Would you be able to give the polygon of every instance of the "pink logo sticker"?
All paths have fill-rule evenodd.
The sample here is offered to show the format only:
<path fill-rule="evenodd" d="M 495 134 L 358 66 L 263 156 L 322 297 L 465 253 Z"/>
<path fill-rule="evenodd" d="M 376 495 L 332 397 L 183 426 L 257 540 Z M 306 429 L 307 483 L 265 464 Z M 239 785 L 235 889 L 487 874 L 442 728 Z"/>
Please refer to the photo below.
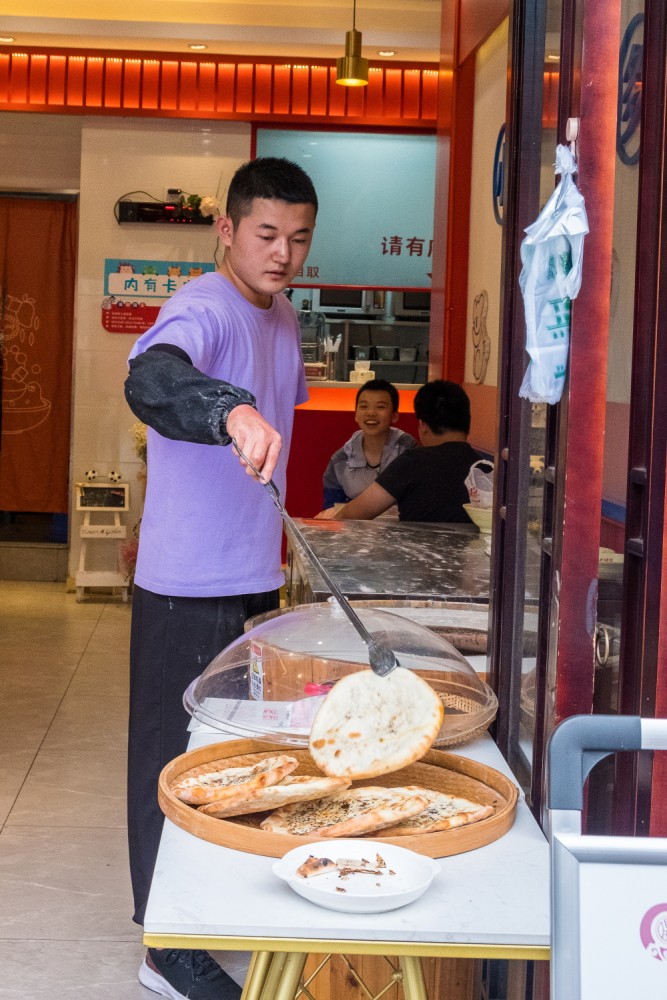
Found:
<path fill-rule="evenodd" d="M 642 942 L 648 953 L 658 960 L 667 962 L 667 903 L 662 903 L 654 906 L 648 910 L 641 921 L 640 934 Z"/>

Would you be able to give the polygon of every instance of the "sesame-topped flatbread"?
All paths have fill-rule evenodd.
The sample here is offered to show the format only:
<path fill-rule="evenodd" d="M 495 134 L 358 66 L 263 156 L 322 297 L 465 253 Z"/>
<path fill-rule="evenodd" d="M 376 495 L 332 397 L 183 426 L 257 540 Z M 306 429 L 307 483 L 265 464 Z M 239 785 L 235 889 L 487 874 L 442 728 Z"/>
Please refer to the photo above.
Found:
<path fill-rule="evenodd" d="M 442 701 L 432 687 L 412 670 L 398 667 L 382 678 L 369 670 L 361 670 L 345 676 L 338 681 L 325 698 L 312 724 L 309 746 L 314 763 L 327 775 L 356 779 L 373 777 L 400 769 L 423 756 L 438 735 L 444 716 Z"/>
<path fill-rule="evenodd" d="M 266 757 L 251 765 L 229 766 L 227 761 L 210 762 L 191 769 L 179 777 L 171 786 L 171 791 L 181 800 L 193 805 L 201 805 L 236 796 L 241 788 L 247 793 L 260 788 L 278 783 L 298 766 L 296 758 L 284 755 Z"/>
<path fill-rule="evenodd" d="M 388 788 L 371 786 L 346 790 L 324 799 L 290 805 L 275 811 L 259 825 L 267 832 L 304 835 L 316 832 L 323 837 L 353 837 L 373 832 L 395 824 L 423 810 L 428 803 L 427 797 L 421 794 L 421 790 L 411 786 Z"/>
<path fill-rule="evenodd" d="M 494 806 L 477 803 L 441 792 L 429 789 L 420 789 L 420 793 L 428 798 L 428 806 L 420 813 L 385 831 L 387 836 L 404 836 L 443 831 L 477 822 L 494 814 Z"/>
<path fill-rule="evenodd" d="M 289 775 L 276 784 L 248 791 L 241 785 L 236 794 L 231 794 L 225 799 L 198 807 L 200 812 L 218 818 L 223 818 L 276 809 L 295 802 L 317 799 L 346 789 L 351 784 L 348 779 L 319 776 L 299 776 Z"/>

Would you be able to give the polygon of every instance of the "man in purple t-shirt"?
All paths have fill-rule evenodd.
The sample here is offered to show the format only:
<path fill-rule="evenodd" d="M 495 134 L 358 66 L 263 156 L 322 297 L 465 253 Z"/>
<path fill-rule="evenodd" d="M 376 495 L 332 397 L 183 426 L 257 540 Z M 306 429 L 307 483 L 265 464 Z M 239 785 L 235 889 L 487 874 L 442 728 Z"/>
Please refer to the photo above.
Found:
<path fill-rule="evenodd" d="M 162 827 L 162 815 L 157 804 L 157 780 L 163 766 L 187 748 L 187 716 L 182 704 L 183 691 L 219 652 L 242 633 L 246 618 L 279 607 L 281 520 L 268 495 L 257 486 L 252 471 L 229 444 L 233 440 L 266 480 L 273 478 L 283 495 L 295 405 L 308 399 L 296 312 L 282 293 L 302 267 L 312 242 L 318 200 L 310 178 L 295 164 L 283 159 L 261 158 L 239 167 L 230 184 L 225 212 L 215 223 L 225 251 L 220 269 L 190 281 L 163 306 L 154 327 L 139 338 L 131 353 L 125 394 L 132 411 L 148 425 L 148 478 L 133 596 L 130 666 L 130 706 L 128 772 L 128 837 L 136 922 L 142 924 Z M 138 975 L 142 984 L 164 996 L 197 1000 L 236 1000 L 241 991 L 205 952 L 150 949 Z"/>

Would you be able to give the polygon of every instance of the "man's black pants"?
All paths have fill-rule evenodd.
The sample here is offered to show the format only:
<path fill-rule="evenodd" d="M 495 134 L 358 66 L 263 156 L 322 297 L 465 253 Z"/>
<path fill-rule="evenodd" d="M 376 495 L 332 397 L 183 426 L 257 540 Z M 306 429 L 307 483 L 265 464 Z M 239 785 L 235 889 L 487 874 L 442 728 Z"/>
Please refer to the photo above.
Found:
<path fill-rule="evenodd" d="M 183 692 L 219 652 L 242 634 L 246 619 L 279 607 L 279 592 L 212 598 L 188 598 L 157 595 L 134 585 L 133 597 L 130 660 L 130 700 L 128 758 L 128 840 L 136 922 L 142 925 L 163 823 L 157 799 L 158 778 L 163 766 L 186 750 L 188 740 L 187 727 L 190 719 L 182 704 Z M 247 698 L 246 688 L 238 694 Z"/>

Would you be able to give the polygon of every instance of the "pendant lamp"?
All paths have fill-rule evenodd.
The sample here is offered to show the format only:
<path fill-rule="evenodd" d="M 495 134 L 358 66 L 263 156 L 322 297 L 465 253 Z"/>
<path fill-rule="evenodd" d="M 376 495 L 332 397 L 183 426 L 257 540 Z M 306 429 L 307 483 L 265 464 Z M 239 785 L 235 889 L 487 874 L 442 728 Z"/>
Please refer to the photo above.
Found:
<path fill-rule="evenodd" d="M 356 0 L 353 1 L 353 23 L 352 30 L 346 33 L 345 48 L 345 55 L 337 59 L 337 68 L 336 83 L 345 86 L 368 86 L 368 61 L 361 56 L 362 34 L 355 28 L 356 18 Z"/>

